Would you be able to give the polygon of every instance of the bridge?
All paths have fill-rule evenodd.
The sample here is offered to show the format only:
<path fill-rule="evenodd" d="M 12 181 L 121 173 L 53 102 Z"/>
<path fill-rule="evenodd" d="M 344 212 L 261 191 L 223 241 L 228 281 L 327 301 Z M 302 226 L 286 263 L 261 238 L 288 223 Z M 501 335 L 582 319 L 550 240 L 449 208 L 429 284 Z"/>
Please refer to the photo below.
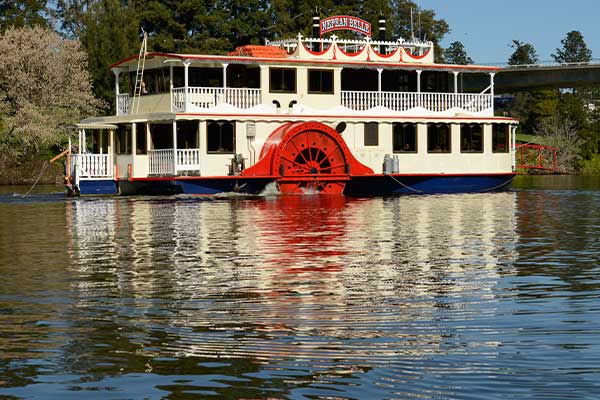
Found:
<path fill-rule="evenodd" d="M 488 64 L 504 68 L 495 75 L 495 93 L 499 94 L 539 88 L 570 88 L 600 84 L 600 59 L 593 59 L 588 62 L 582 63 L 557 63 L 548 61 L 535 64 L 525 65 Z M 465 90 L 475 89 L 486 86 L 490 79 L 486 75 L 465 75 L 464 84 Z"/>

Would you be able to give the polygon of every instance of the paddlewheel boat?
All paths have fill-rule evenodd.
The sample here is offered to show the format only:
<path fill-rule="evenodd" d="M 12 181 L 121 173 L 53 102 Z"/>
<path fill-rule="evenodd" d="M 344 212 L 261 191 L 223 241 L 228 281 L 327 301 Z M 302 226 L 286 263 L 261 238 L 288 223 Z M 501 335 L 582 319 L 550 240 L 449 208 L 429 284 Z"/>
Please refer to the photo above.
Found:
<path fill-rule="evenodd" d="M 262 46 L 243 46 L 225 56 L 146 52 L 146 38 L 138 55 L 121 60 L 110 67 L 115 76 L 116 113 L 112 116 L 89 118 L 77 124 L 78 138 L 69 160 L 69 191 L 74 194 L 214 194 L 223 192 L 260 193 L 270 184 L 284 194 L 312 193 L 361 195 L 483 192 L 507 188 L 515 174 L 515 119 L 494 116 L 494 75 L 499 69 L 487 66 L 435 64 L 433 43 L 415 38 L 390 41 L 385 38 L 385 20 L 379 20 L 379 40 L 372 40 L 370 23 L 347 15 L 314 20 L 314 39 L 298 35 L 295 39 L 268 42 Z M 462 78 L 475 75 L 485 78 L 485 88 L 472 94 L 460 91 Z M 330 32 L 345 28 L 359 33 L 355 39 L 341 39 Z"/>

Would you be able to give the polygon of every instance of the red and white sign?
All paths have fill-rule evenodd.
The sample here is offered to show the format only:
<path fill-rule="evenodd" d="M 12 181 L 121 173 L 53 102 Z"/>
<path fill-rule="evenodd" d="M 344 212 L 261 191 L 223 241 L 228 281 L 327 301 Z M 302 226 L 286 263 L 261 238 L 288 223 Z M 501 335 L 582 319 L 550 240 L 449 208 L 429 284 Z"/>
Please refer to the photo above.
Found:
<path fill-rule="evenodd" d="M 321 36 L 326 33 L 337 30 L 351 30 L 370 37 L 372 32 L 370 22 L 351 16 L 333 16 L 331 17 L 325 18 L 320 21 L 320 34 Z"/>

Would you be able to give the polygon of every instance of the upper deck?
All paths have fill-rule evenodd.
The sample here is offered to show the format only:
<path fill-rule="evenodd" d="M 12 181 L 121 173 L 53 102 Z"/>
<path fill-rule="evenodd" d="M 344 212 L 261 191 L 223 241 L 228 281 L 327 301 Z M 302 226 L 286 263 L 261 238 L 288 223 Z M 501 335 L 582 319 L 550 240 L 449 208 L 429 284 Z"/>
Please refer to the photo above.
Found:
<path fill-rule="evenodd" d="M 438 64 L 434 63 L 433 43 L 416 39 L 411 40 L 379 41 L 368 38 L 353 40 L 342 39 L 334 35 L 328 38 L 308 38 L 298 35 L 295 39 L 269 42 L 264 46 L 244 46 L 226 55 L 200 55 L 153 52 L 147 54 L 143 78 L 143 94 L 137 98 L 133 97 L 133 84 L 124 89 L 125 79 L 119 79 L 123 75 L 129 75 L 128 82 L 135 82 L 138 57 L 133 56 L 118 62 L 110 67 L 116 77 L 116 115 L 144 114 L 156 112 L 267 115 L 287 114 L 298 115 L 330 115 L 443 116 L 468 115 L 476 117 L 493 117 L 493 76 L 500 68 L 487 66 Z M 490 85 L 476 93 L 465 93 L 461 91 L 462 74 L 490 74 Z"/>

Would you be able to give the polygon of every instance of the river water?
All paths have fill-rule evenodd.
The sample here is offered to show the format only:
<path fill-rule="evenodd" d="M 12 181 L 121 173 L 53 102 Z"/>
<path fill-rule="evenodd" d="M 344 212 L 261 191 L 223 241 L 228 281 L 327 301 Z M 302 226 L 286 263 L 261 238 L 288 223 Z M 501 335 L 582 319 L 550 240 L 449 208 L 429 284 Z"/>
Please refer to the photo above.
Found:
<path fill-rule="evenodd" d="M 315 196 L 108 198 L 65 199 L 61 194 L 42 190 L 25 198 L 5 188 L 0 201 L 0 398 L 48 399 L 201 399 L 598 399 L 600 393 L 600 180 L 595 178 L 537 177 L 518 180 L 511 191 L 487 194 L 361 198 Z"/>

